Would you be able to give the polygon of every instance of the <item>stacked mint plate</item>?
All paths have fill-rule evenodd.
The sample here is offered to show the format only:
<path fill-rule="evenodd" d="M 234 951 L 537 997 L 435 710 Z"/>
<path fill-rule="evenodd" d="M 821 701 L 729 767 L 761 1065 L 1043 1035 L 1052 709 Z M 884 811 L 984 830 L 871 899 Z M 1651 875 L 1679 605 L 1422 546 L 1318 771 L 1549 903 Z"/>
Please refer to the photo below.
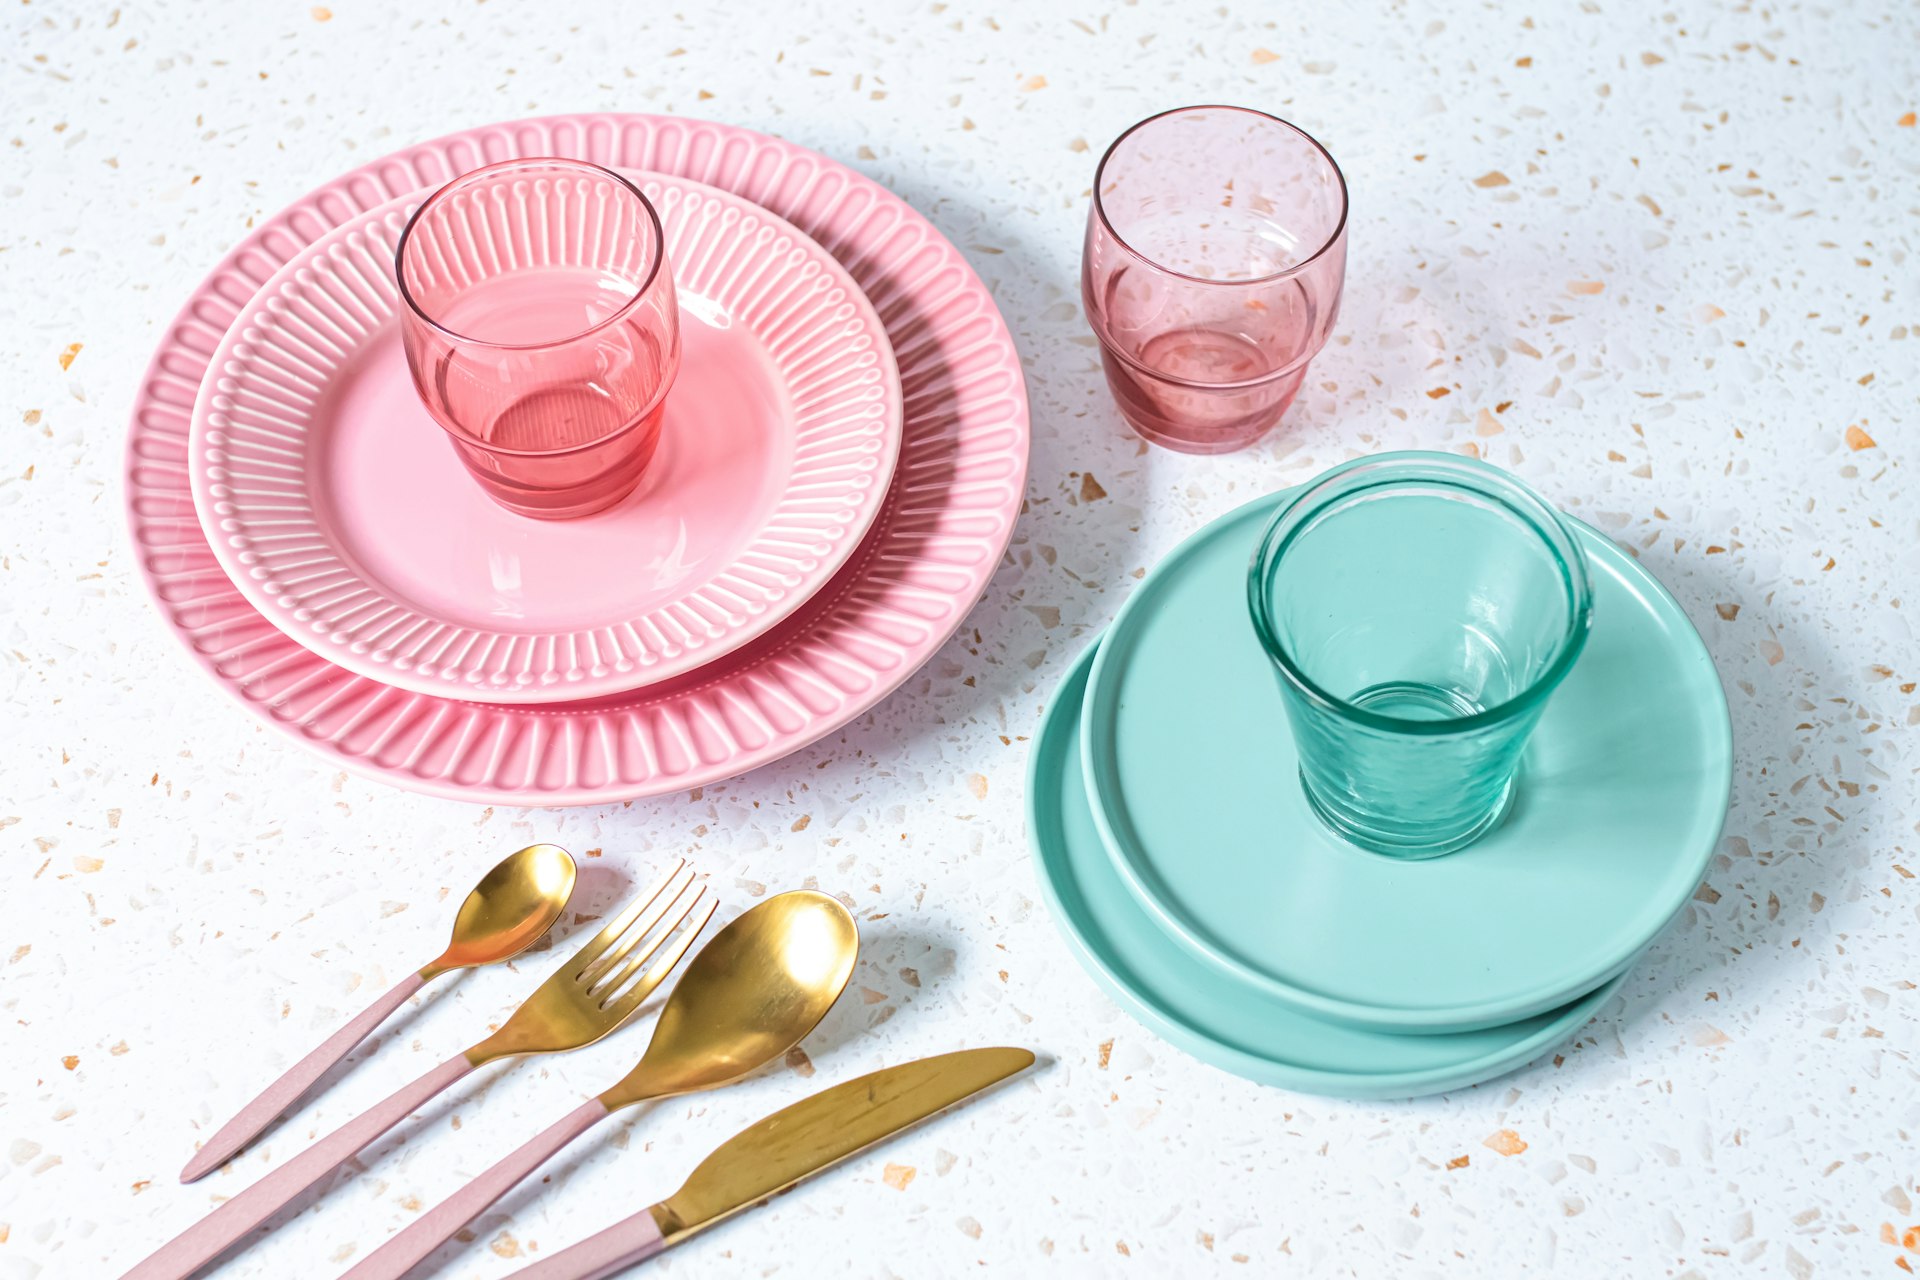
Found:
<path fill-rule="evenodd" d="M 1694 892 L 1717 840 L 1731 784 L 1731 738 L 1724 695 L 1703 644 L 1672 597 L 1630 555 L 1584 525 L 1578 527 L 1595 586 L 1594 630 L 1527 748 L 1516 802 L 1500 826 L 1467 849 L 1425 862 L 1393 859 L 1348 845 L 1319 824 L 1304 799 L 1278 687 L 1246 612 L 1245 572 L 1260 533 L 1286 495 L 1274 494 L 1234 511 L 1191 537 L 1146 578 L 1103 637 L 1079 657 L 1056 693 L 1030 755 L 1028 831 L 1044 893 L 1077 956 L 1102 987 L 1146 1026 L 1197 1057 L 1256 1081 L 1341 1097 L 1406 1097 L 1478 1083 L 1519 1067 L 1568 1041 L 1609 1002 L 1638 957 Z"/>

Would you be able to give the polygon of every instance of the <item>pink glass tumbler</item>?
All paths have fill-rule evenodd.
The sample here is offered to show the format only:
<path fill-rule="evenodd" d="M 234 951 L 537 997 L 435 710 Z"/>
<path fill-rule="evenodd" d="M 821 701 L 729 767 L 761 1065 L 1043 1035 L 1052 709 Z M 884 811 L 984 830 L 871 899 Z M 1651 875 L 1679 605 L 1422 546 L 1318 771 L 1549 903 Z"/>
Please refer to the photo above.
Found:
<path fill-rule="evenodd" d="M 518 514 L 555 520 L 592 514 L 619 501 L 636 487 L 658 446 L 664 404 L 681 360 L 678 313 L 658 215 L 641 191 L 618 174 L 588 163 L 558 158 L 529 158 L 494 164 L 454 179 L 422 204 L 403 232 L 397 251 L 403 341 L 418 394 L 474 478 L 495 501 Z"/>
<path fill-rule="evenodd" d="M 1344 280 L 1348 202 L 1344 180 L 1334 160 L 1313 138 L 1283 120 L 1245 107 L 1197 106 L 1168 111 L 1133 126 L 1110 147 L 1097 170 L 1083 257 L 1082 300 L 1101 347 L 1106 377 L 1123 416 L 1147 440 L 1183 452 L 1209 454 L 1241 449 L 1270 431 L 1289 406 L 1336 321 Z"/>

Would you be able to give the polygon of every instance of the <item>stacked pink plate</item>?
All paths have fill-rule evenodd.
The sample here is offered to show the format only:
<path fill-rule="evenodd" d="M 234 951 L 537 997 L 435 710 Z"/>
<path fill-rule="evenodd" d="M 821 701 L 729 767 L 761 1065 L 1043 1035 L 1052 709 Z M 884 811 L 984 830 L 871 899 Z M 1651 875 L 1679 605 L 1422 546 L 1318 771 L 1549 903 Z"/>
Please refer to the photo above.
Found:
<path fill-rule="evenodd" d="M 251 712 L 346 767 L 418 790 L 490 804 L 564 805 L 638 798 L 715 781 L 785 756 L 844 725 L 892 692 L 956 630 L 1006 548 L 1022 499 L 1030 429 L 1017 352 L 987 292 L 956 249 L 903 201 L 846 168 L 800 147 L 733 127 L 661 117 L 607 114 L 548 118 L 482 128 L 420 145 L 343 176 L 270 219 L 221 263 L 170 327 L 140 389 L 130 434 L 126 502 L 144 576 L 164 617 L 218 684 Z M 622 170 L 658 208 L 680 300 L 683 355 L 655 459 L 634 496 L 596 517 L 534 521 L 495 506 L 468 476 L 412 389 L 398 333 L 392 250 L 411 210 L 453 176 L 503 159 L 547 154 Z"/>

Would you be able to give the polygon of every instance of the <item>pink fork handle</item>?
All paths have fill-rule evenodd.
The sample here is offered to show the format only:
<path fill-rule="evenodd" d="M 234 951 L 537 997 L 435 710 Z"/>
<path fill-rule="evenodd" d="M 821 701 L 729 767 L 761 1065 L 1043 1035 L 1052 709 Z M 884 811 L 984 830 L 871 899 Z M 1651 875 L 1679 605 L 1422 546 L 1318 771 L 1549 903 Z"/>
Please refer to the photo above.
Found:
<path fill-rule="evenodd" d="M 587 1102 L 507 1156 L 418 1219 L 345 1274 L 340 1280 L 398 1280 L 555 1154 L 610 1113 L 597 1098 Z"/>
<path fill-rule="evenodd" d="M 667 1245 L 650 1211 L 642 1211 L 536 1264 L 513 1273 L 509 1280 L 604 1280 L 663 1251 Z"/>
<path fill-rule="evenodd" d="M 258 1133 L 301 1098 L 327 1070 L 343 1058 L 426 983 L 420 972 L 409 975 L 358 1016 L 351 1020 L 260 1093 L 206 1142 L 182 1170 L 181 1181 L 189 1184 L 215 1169 L 250 1142 Z"/>
<path fill-rule="evenodd" d="M 433 1069 L 228 1200 L 209 1215 L 133 1268 L 121 1280 L 186 1280 L 352 1156 L 474 1069 L 464 1055 L 459 1055 Z"/>

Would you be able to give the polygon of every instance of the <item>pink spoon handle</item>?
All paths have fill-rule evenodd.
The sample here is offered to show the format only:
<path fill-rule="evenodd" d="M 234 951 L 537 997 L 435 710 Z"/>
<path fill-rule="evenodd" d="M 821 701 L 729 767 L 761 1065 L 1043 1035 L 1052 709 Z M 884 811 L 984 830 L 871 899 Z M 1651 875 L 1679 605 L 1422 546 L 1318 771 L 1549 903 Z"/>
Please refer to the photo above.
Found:
<path fill-rule="evenodd" d="M 352 1156 L 474 1069 L 463 1054 L 446 1061 L 223 1203 L 208 1216 L 134 1267 L 121 1280 L 186 1280 Z"/>
<path fill-rule="evenodd" d="M 414 1222 L 345 1274 L 340 1280 L 398 1280 L 557 1152 L 610 1113 L 596 1097 L 514 1151 Z"/>
<path fill-rule="evenodd" d="M 299 1100 L 329 1068 L 338 1062 L 426 983 L 420 972 L 409 975 L 358 1016 L 351 1020 L 260 1093 L 206 1142 L 181 1172 L 181 1182 L 189 1184 L 215 1169 L 250 1142 L 260 1131 Z"/>
<path fill-rule="evenodd" d="M 604 1280 L 663 1251 L 666 1243 L 650 1211 L 642 1211 L 536 1264 L 513 1273 L 509 1280 Z"/>

